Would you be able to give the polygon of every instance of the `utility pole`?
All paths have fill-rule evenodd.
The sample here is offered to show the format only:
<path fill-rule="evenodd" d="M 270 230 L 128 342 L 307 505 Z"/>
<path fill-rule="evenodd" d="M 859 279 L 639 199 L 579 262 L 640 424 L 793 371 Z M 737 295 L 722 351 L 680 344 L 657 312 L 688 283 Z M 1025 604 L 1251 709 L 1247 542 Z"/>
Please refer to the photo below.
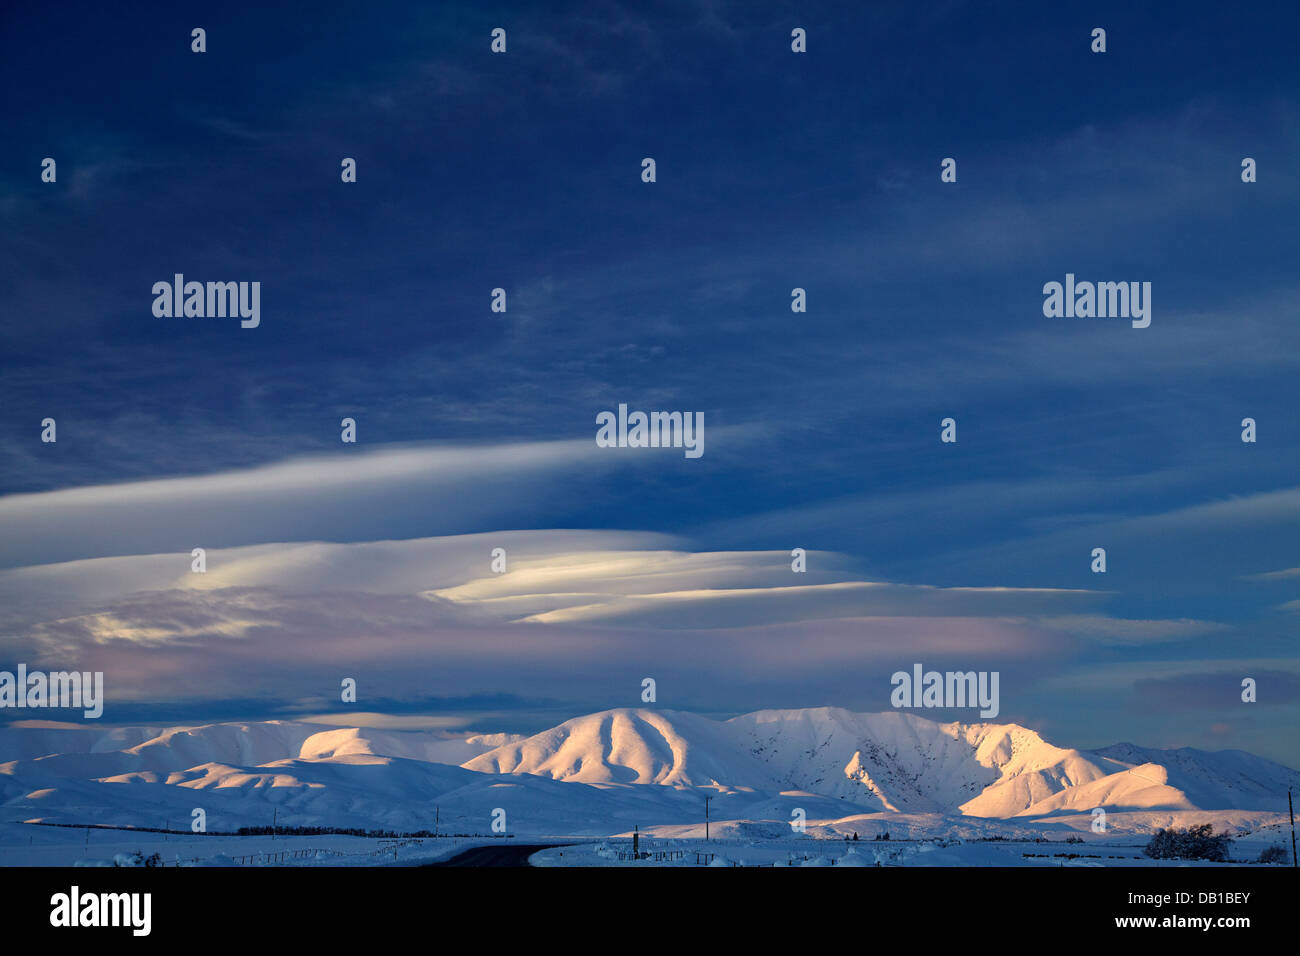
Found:
<path fill-rule="evenodd" d="M 278 807 L 273 809 L 273 822 L 272 826 L 271 837 L 272 841 L 274 841 L 275 835 L 276 821 L 278 814 Z"/>
<path fill-rule="evenodd" d="M 709 804 L 712 798 L 713 797 L 707 796 L 705 797 L 706 809 L 706 843 L 709 842 Z"/>
<path fill-rule="evenodd" d="M 1291 789 L 1289 786 L 1288 791 L 1288 804 L 1290 815 L 1293 849 L 1293 867 L 1298 866 L 1297 858 L 1295 824 Z"/>

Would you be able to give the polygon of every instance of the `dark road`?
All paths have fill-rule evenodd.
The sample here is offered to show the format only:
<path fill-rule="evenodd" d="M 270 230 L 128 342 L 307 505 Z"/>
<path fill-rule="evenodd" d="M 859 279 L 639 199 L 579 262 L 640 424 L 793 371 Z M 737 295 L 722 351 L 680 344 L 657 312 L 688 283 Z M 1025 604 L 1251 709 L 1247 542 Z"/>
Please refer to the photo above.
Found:
<path fill-rule="evenodd" d="M 427 864 L 432 867 L 523 867 L 528 865 L 528 857 L 539 851 L 559 844 L 524 845 L 516 844 L 506 844 L 471 848 L 444 861 Z"/>

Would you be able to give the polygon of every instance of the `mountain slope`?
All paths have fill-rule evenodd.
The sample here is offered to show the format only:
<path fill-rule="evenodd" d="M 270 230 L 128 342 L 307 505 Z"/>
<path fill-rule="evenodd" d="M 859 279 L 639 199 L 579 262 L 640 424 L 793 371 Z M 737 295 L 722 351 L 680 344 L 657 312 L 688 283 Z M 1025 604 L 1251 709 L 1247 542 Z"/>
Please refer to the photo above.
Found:
<path fill-rule="evenodd" d="M 1201 808 L 1230 809 L 1255 809 L 1275 805 L 1278 794 L 1285 794 L 1288 787 L 1300 791 L 1300 773 L 1268 760 L 1240 750 L 1210 752 L 1191 748 L 1162 750 L 1121 743 L 1093 751 L 1098 755 L 1132 767 L 1148 764 L 1160 765 L 1166 772 L 1168 784 L 1185 794 L 1191 804 Z"/>
<path fill-rule="evenodd" d="M 581 782 L 743 787 L 771 791 L 808 791 L 872 810 L 1006 819 L 1071 811 L 1084 814 L 1099 806 L 1120 810 L 1277 810 L 1288 785 L 1300 786 L 1300 773 L 1243 752 L 1162 751 L 1123 744 L 1092 752 L 1056 747 L 1028 728 L 1013 724 L 942 724 L 902 712 L 866 714 L 825 707 L 794 710 L 765 710 L 718 722 L 687 713 L 644 709 L 606 711 L 574 719 L 529 738 L 494 749 L 462 765 L 468 769 L 494 773 L 529 774 Z"/>
<path fill-rule="evenodd" d="M 997 773 L 976 761 L 974 751 L 953 732 L 954 725 L 943 725 L 904 713 L 861 714 L 830 707 L 798 710 L 767 710 L 736 717 L 726 723 L 740 735 L 750 753 L 767 765 L 785 787 L 825 793 L 875 809 L 905 812 L 947 812 L 997 779 Z"/>
<path fill-rule="evenodd" d="M 462 764 L 467 769 L 491 773 L 524 773 L 586 783 L 624 783 L 693 786 L 721 785 L 759 789 L 781 789 L 762 764 L 739 748 L 737 738 L 726 725 L 688 713 L 643 709 L 616 709 L 575 718 L 525 740 L 509 743 Z"/>

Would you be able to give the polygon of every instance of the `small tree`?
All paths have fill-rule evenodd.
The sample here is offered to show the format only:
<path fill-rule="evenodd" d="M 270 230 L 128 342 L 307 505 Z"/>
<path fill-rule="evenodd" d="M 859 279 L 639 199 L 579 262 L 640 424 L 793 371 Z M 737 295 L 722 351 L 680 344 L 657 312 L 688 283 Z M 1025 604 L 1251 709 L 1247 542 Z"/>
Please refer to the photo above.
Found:
<path fill-rule="evenodd" d="M 155 853 L 146 857 L 141 851 L 137 850 L 129 854 L 117 854 L 114 859 L 114 867 L 133 867 L 137 866 L 150 867 L 157 867 L 162 866 L 161 854 Z"/>
<path fill-rule="evenodd" d="M 1264 849 L 1259 856 L 1257 862 L 1262 864 L 1281 863 L 1285 863 L 1287 859 L 1287 854 L 1284 847 L 1280 844 L 1274 844 Z"/>
<path fill-rule="evenodd" d="M 1227 832 L 1218 835 L 1214 835 L 1212 824 L 1206 823 L 1181 830 L 1173 827 L 1160 829 L 1154 834 L 1144 850 L 1144 854 L 1153 859 L 1201 859 L 1219 862 L 1226 862 L 1233 841 Z"/>

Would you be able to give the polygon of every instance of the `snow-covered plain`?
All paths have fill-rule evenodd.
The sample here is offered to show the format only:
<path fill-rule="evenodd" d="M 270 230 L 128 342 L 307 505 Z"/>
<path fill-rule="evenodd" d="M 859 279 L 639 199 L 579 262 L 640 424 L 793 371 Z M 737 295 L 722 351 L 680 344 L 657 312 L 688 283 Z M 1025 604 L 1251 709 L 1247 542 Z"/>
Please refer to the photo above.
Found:
<path fill-rule="evenodd" d="M 834 708 L 757 712 L 722 722 L 687 713 L 642 708 L 584 715 L 531 737 L 329 727 L 307 722 L 275 721 L 163 728 L 26 723 L 0 728 L 0 865 L 111 861 L 117 853 L 158 853 L 165 863 L 230 862 L 240 865 L 410 864 L 442 857 L 491 839 L 502 810 L 508 833 L 526 842 L 584 842 L 536 855 L 538 865 L 621 864 L 599 849 L 603 837 L 624 849 L 633 828 L 666 848 L 659 864 L 697 863 L 708 796 L 712 853 L 730 863 L 780 863 L 820 858 L 872 865 L 1103 865 L 1139 861 L 1144 835 L 1159 827 L 1210 822 L 1243 838 L 1236 857 L 1255 856 L 1264 845 L 1283 842 L 1287 786 L 1300 789 L 1300 773 L 1244 752 L 1164 751 L 1122 744 L 1091 751 L 1062 749 L 1017 724 L 942 724 L 905 713 L 860 714 Z M 196 809 L 202 810 L 208 832 L 271 824 L 399 831 L 437 830 L 439 839 L 388 841 L 328 834 L 276 838 L 86 829 L 86 825 L 189 830 Z M 1086 842 L 1061 846 L 1003 841 L 1062 840 L 1073 834 Z M 1105 810 L 1105 832 L 1093 833 L 1096 807 Z"/>
<path fill-rule="evenodd" d="M 1158 864 L 1141 853 L 1145 840 L 1100 839 L 1087 841 L 1086 845 L 1066 844 L 1059 841 L 963 841 L 959 839 L 936 837 L 904 842 L 890 841 L 847 842 L 842 840 L 794 838 L 770 841 L 735 839 L 696 840 L 654 839 L 640 841 L 641 859 L 633 856 L 627 839 L 614 839 L 550 848 L 531 855 L 529 864 L 542 867 L 587 866 L 618 867 L 658 866 L 679 867 L 965 867 L 970 866 L 995 867 L 1028 866 L 1043 867 L 1148 867 Z M 1281 841 L 1264 834 L 1247 837 L 1235 846 L 1231 862 L 1161 861 L 1161 866 L 1230 867 L 1253 863 L 1263 847 Z"/>

